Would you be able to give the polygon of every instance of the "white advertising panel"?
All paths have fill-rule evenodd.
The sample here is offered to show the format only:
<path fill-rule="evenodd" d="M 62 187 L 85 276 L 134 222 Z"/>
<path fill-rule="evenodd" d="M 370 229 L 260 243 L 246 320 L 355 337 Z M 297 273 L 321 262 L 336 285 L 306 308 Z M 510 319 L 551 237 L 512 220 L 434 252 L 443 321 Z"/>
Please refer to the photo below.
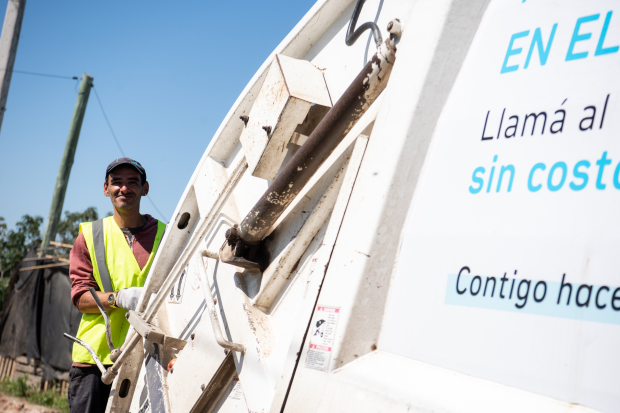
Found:
<path fill-rule="evenodd" d="M 439 122 L 410 208 L 379 347 L 390 352 L 606 412 L 618 411 L 620 400 L 620 1 L 496 0 L 489 5 Z"/>

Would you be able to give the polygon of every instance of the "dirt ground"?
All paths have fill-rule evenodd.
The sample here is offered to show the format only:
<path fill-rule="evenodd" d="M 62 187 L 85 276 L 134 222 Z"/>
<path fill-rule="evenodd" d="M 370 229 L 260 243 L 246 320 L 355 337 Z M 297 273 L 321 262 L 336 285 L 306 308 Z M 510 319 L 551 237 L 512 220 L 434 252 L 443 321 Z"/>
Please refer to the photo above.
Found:
<path fill-rule="evenodd" d="M 0 393 L 0 412 L 4 412 L 11 413 L 15 412 L 24 413 L 52 413 L 56 411 L 42 406 L 32 404 L 23 399 L 10 396 Z"/>

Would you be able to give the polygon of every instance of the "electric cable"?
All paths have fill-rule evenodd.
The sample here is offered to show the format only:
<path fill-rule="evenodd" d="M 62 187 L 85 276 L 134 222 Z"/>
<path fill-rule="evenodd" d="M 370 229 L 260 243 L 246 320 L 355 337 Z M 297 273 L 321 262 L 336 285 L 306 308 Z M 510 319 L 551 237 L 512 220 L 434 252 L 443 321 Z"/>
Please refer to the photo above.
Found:
<path fill-rule="evenodd" d="M 29 75 L 45 77 L 58 78 L 62 79 L 75 80 L 77 81 L 75 85 L 75 93 L 78 94 L 77 87 L 79 83 L 79 77 L 75 76 L 66 76 L 60 75 L 50 74 L 35 72 L 16 70 L 14 69 L 10 72 L 12 73 L 25 74 Z M 6 71 L 6 69 L 0 69 L 1 70 Z"/>
<path fill-rule="evenodd" d="M 146 196 L 149 201 L 154 208 L 159 214 L 161 218 L 165 220 L 165 215 L 161 213 L 155 204 L 149 196 L 148 195 Z"/>
<path fill-rule="evenodd" d="M 125 157 L 124 152 L 120 144 L 109 120 L 103 106 L 94 84 L 92 84 L 92 88 L 94 92 L 100 108 L 113 137 L 116 144 L 123 157 Z M 77 80 L 80 79 L 76 76 L 66 76 L 50 74 L 40 73 L 36 72 L 22 71 L 13 69 L 12 73 L 24 74 L 37 76 L 57 78 L 73 80 Z M 164 219 L 165 215 L 159 210 L 151 198 L 147 194 L 147 198 L 151 204 L 161 217 Z M 1 69 L 5 71 L 7 69 Z"/>
<path fill-rule="evenodd" d="M 110 122 L 107 116 L 100 98 L 98 94 L 94 84 L 92 84 L 92 88 L 95 93 L 95 96 L 98 102 L 100 108 L 113 137 L 116 144 L 123 157 L 125 157 L 125 154 L 118 140 Z M 165 220 L 165 215 L 160 211 L 151 198 L 147 195 L 146 197 L 154 208 L 157 211 L 161 218 Z"/>
<path fill-rule="evenodd" d="M 16 73 L 32 75 L 38 76 L 49 77 L 65 79 L 73 80 L 77 80 L 79 78 L 76 76 L 66 76 L 50 74 L 41 73 L 25 71 L 16 70 L 12 70 L 12 73 Z M 5 71 L 7 70 L 5 69 L 1 69 Z"/>
<path fill-rule="evenodd" d="M 120 145 L 120 144 L 113 129 L 105 111 L 101 101 L 94 84 L 92 84 L 92 88 L 94 92 L 100 107 L 103 115 L 114 139 L 117 146 L 123 157 L 127 157 L 126 156 Z"/>

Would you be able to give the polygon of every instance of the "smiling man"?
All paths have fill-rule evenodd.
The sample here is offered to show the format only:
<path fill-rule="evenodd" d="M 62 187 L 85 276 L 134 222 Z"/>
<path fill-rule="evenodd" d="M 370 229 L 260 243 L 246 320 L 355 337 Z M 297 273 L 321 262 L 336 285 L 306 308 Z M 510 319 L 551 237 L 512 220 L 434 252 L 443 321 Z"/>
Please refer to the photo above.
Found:
<path fill-rule="evenodd" d="M 94 222 L 80 224 L 80 231 L 70 255 L 71 301 L 83 314 L 76 337 L 89 344 L 106 367 L 112 364 L 106 338 L 105 323 L 95 301 L 89 292 L 90 286 L 95 288 L 110 317 L 113 343 L 116 349 L 124 343 L 129 326 L 124 313 L 135 309 L 152 262 L 165 229 L 165 224 L 148 215 L 141 215 L 140 210 L 141 197 L 148 195 L 149 189 L 145 170 L 140 163 L 129 158 L 119 158 L 107 166 L 103 189 L 104 195 L 110 198 L 114 209 L 114 215 Z M 68 396 L 71 413 L 104 413 L 111 387 L 101 382 L 101 373 L 87 350 L 74 343 Z"/>

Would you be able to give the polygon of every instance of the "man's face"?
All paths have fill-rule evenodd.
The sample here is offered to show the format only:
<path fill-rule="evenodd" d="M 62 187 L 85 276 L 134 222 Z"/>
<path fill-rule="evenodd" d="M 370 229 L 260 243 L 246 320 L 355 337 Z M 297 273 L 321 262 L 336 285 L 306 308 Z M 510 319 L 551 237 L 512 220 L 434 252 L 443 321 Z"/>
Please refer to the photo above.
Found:
<path fill-rule="evenodd" d="M 141 197 L 148 194 L 149 185 L 147 181 L 143 186 L 141 183 L 141 174 L 134 168 L 127 165 L 121 165 L 111 171 L 104 186 L 104 194 L 110 198 L 115 209 L 122 211 L 130 211 L 135 209 L 139 210 Z"/>

